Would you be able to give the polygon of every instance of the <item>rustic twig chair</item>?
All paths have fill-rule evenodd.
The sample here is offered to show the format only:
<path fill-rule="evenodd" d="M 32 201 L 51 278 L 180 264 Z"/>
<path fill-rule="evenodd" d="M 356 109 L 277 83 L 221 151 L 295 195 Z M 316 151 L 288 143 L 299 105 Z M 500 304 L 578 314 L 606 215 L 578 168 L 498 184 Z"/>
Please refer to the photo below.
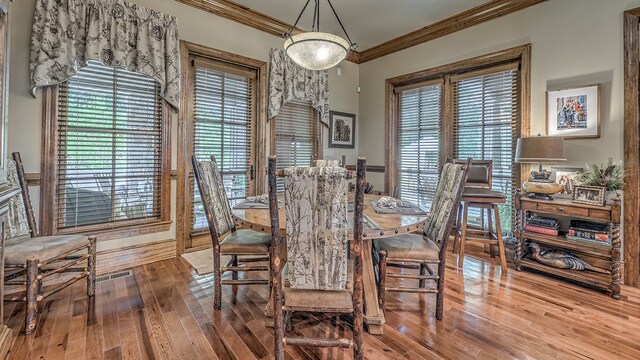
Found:
<path fill-rule="evenodd" d="M 443 167 L 440 179 L 429 215 L 429 219 L 423 231 L 423 235 L 415 234 L 407 234 L 386 238 L 374 240 L 374 246 L 379 255 L 379 300 L 383 312 L 385 307 L 385 292 L 436 293 L 436 319 L 441 320 L 443 316 L 443 302 L 444 290 L 446 249 L 457 207 L 460 201 L 467 175 L 468 163 L 465 165 L 446 163 Z M 418 287 L 399 286 L 393 287 L 386 287 L 386 278 L 418 280 Z M 419 269 L 419 275 L 404 273 L 387 273 L 387 267 L 393 267 L 409 269 Z M 436 288 L 427 288 L 426 280 L 433 280 L 436 284 Z M 437 274 L 430 266 L 437 265 Z"/>
<path fill-rule="evenodd" d="M 94 296 L 95 291 L 96 253 L 96 237 L 79 235 L 40 236 L 33 211 L 20 154 L 16 152 L 13 156 L 13 160 L 8 160 L 8 177 L 12 186 L 21 188 L 21 195 L 17 195 L 11 199 L 6 229 L 7 238 L 5 246 L 5 286 L 24 286 L 26 291 L 5 296 L 5 301 L 20 302 L 26 302 L 25 323 L 25 333 L 29 334 L 36 330 L 38 319 L 38 308 L 41 301 L 83 278 L 87 279 L 87 296 Z M 54 284 L 43 288 L 43 281 L 53 275 L 63 273 L 78 273 L 61 283 Z M 80 262 L 86 262 L 85 267 L 76 267 Z"/>
<path fill-rule="evenodd" d="M 275 356 L 279 360 L 284 359 L 284 345 L 353 348 L 355 359 L 363 359 L 362 338 L 363 327 L 362 290 L 363 263 L 362 258 L 363 211 L 366 164 L 366 159 L 358 158 L 353 237 L 349 261 L 347 202 L 347 178 L 354 178 L 354 173 L 340 167 L 290 168 L 276 171 L 276 156 L 270 156 L 268 171 L 270 212 L 273 242 L 271 248 L 271 263 L 274 298 Z M 342 338 L 334 339 L 284 336 L 289 325 L 291 312 L 353 313 L 353 340 Z M 282 243 L 279 230 L 279 216 L 276 181 L 277 176 L 285 177 L 285 198 L 287 263 L 281 268 L 280 247 Z"/>
<path fill-rule="evenodd" d="M 269 265 L 253 265 L 245 264 L 265 261 L 269 261 L 269 248 L 271 244 L 271 235 L 251 230 L 237 230 L 232 215 L 228 199 L 215 158 L 211 155 L 211 161 L 198 161 L 194 154 L 192 161 L 196 182 L 202 199 L 212 241 L 212 245 L 214 268 L 214 310 L 221 310 L 221 285 L 270 285 L 269 279 L 238 279 L 238 272 L 259 271 L 269 272 Z M 226 264 L 221 267 L 220 259 L 221 255 L 227 255 L 231 257 Z M 232 280 L 221 279 L 225 272 L 232 272 Z M 241 260 L 240 256 L 250 256 Z"/>
<path fill-rule="evenodd" d="M 489 243 L 491 258 L 495 257 L 495 249 L 497 246 L 502 272 L 507 272 L 507 265 L 499 211 L 499 204 L 506 204 L 506 194 L 492 190 L 493 160 L 471 160 L 467 179 L 458 210 L 453 248 L 453 252 L 458 251 L 458 267 L 462 268 L 464 263 L 465 245 L 467 241 Z M 483 218 L 479 229 L 473 229 L 468 226 L 468 214 L 470 208 L 487 210 L 487 227 L 485 228 Z M 464 160 L 456 159 L 453 163 L 464 164 Z M 495 233 L 493 229 L 493 219 L 495 219 Z M 479 235 L 483 237 L 474 237 L 468 235 Z"/>

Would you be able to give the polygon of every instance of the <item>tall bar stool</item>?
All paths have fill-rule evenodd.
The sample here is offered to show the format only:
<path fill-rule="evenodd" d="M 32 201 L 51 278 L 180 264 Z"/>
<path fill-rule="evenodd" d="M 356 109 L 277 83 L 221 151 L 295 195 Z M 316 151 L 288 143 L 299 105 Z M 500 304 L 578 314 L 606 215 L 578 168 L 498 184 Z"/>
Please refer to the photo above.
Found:
<path fill-rule="evenodd" d="M 455 232 L 453 250 L 459 252 L 458 267 L 463 268 L 464 259 L 465 243 L 469 241 L 481 242 L 490 244 L 490 257 L 495 258 L 497 246 L 502 272 L 507 272 L 507 266 L 498 205 L 506 203 L 506 197 L 504 193 L 491 190 L 492 182 L 493 160 L 472 160 L 462 198 L 462 202 L 459 206 Z M 468 216 L 469 208 L 487 209 L 487 228 L 484 227 L 484 220 L 479 228 L 473 228 L 468 225 Z M 464 164 L 467 160 L 453 160 L 458 164 Z M 493 228 L 493 219 L 495 215 L 495 232 Z"/>

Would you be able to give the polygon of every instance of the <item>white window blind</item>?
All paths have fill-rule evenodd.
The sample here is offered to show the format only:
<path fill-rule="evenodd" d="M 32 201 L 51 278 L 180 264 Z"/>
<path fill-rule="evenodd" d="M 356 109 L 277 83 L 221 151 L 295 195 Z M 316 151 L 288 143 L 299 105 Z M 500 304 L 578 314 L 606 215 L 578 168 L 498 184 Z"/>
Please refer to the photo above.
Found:
<path fill-rule="evenodd" d="M 299 101 L 291 101 L 284 105 L 275 119 L 275 154 L 277 158 L 277 168 L 312 166 L 313 160 L 317 153 L 318 142 L 317 137 L 315 111 L 309 102 Z M 278 191 L 283 190 L 283 182 L 279 178 L 278 185 Z"/>
<path fill-rule="evenodd" d="M 231 67 L 204 62 L 194 61 L 195 86 L 192 135 L 194 153 L 200 161 L 208 161 L 212 155 L 216 158 L 228 198 L 232 204 L 237 201 L 246 197 L 252 174 L 251 166 L 252 150 L 252 128 L 254 121 L 254 94 L 255 74 L 248 71 L 236 71 Z M 207 228 L 207 222 L 199 192 L 196 188 L 193 176 L 191 176 L 191 194 L 193 194 L 192 221 L 192 232 Z"/>
<path fill-rule="evenodd" d="M 395 195 L 401 199 L 413 202 L 426 209 L 430 208 L 438 184 L 440 161 L 440 140 L 442 123 L 441 110 L 441 99 L 442 87 L 440 83 L 406 90 L 401 90 L 398 97 L 398 120 L 396 124 L 395 152 L 396 184 Z"/>
<path fill-rule="evenodd" d="M 507 65 L 508 69 L 474 75 L 473 74 L 452 79 L 454 87 L 454 153 L 457 159 L 468 159 L 466 158 L 493 160 L 493 190 L 499 191 L 507 195 L 507 203 L 500 207 L 500 215 L 503 231 L 510 231 L 512 219 L 512 194 L 520 179 L 519 171 L 512 165 L 514 160 L 516 139 L 520 136 L 520 123 L 519 72 L 516 65 Z M 470 212 L 470 217 L 475 216 L 475 222 L 485 222 L 484 213 L 477 209 L 476 213 Z"/>
<path fill-rule="evenodd" d="M 161 205 L 160 185 L 162 165 L 162 104 L 157 83 L 147 76 L 97 64 L 92 63 L 87 67 L 80 69 L 77 74 L 59 87 L 58 115 L 57 174 L 57 213 L 56 226 L 61 231 L 82 226 L 107 227 L 160 219 Z"/>

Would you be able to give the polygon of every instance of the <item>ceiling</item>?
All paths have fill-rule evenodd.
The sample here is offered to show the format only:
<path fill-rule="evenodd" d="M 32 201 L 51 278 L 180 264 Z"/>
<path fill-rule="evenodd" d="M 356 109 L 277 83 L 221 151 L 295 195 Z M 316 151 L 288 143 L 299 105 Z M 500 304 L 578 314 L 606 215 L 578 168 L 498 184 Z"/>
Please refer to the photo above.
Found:
<path fill-rule="evenodd" d="M 333 0 L 332 3 L 336 10 L 352 41 L 358 44 L 358 51 L 367 49 L 386 41 L 413 31 L 490 1 L 491 0 Z M 234 2 L 287 23 L 293 24 L 307 0 L 234 0 Z M 320 30 L 336 34 L 345 37 L 326 0 L 320 0 Z M 307 30 L 311 29 L 312 24 L 314 0 L 312 0 L 297 27 Z"/>

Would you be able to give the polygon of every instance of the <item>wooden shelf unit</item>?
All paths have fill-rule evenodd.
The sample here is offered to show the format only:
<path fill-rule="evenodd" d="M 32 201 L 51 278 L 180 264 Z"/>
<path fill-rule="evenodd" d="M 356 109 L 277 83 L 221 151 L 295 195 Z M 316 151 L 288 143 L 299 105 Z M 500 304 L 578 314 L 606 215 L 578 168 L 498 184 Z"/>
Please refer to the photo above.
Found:
<path fill-rule="evenodd" d="M 621 262 L 620 253 L 621 244 L 620 239 L 620 221 L 621 213 L 619 201 L 611 205 L 600 206 L 575 203 L 568 199 L 541 200 L 529 198 L 518 189 L 515 194 L 516 228 L 515 236 L 517 240 L 515 252 L 517 270 L 528 268 L 608 291 L 614 299 L 620 299 L 620 266 Z M 611 242 L 600 244 L 592 242 L 568 239 L 562 234 L 555 236 L 531 232 L 524 230 L 525 220 L 529 213 L 572 219 L 578 219 L 611 224 Z M 535 242 L 548 249 L 555 248 L 571 252 L 593 266 L 608 270 L 608 273 L 599 273 L 587 270 L 581 271 L 562 269 L 548 266 L 527 257 L 528 253 L 528 246 L 529 242 Z"/>

